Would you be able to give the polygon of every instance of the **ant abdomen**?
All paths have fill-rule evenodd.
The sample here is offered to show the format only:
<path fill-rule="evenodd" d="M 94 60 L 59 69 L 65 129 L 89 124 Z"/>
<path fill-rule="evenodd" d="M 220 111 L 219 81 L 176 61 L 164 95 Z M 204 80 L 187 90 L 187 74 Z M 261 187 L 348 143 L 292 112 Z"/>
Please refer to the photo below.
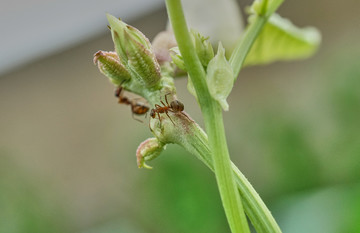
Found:
<path fill-rule="evenodd" d="M 150 108 L 141 103 L 136 103 L 132 105 L 132 111 L 133 113 L 138 115 L 142 115 L 148 112 L 149 109 Z"/>
<path fill-rule="evenodd" d="M 177 100 L 173 100 L 170 104 L 171 110 L 173 110 L 175 112 L 180 112 L 184 110 L 184 106 L 182 102 L 181 104 L 181 102 Z"/>
<path fill-rule="evenodd" d="M 137 102 L 133 100 L 131 100 L 125 96 L 123 96 L 123 89 L 120 84 L 120 86 L 115 90 L 115 96 L 119 99 L 118 102 L 122 104 L 130 105 L 131 106 L 132 116 L 134 119 L 140 122 L 142 122 L 141 120 L 134 118 L 133 114 L 139 115 L 143 115 L 147 113 L 149 109 L 149 107 L 144 104 L 140 102 Z"/>

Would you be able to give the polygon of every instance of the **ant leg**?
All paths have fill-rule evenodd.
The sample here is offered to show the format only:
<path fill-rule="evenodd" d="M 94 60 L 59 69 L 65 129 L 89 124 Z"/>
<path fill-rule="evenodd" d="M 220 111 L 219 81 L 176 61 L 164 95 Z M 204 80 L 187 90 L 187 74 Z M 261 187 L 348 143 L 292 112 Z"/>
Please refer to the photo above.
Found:
<path fill-rule="evenodd" d="M 186 117 L 189 121 L 192 121 L 185 113 L 181 111 L 180 113 Z M 176 114 L 179 113 L 171 109 L 166 110 L 174 113 Z"/>
<path fill-rule="evenodd" d="M 133 119 L 138 121 L 142 123 L 144 122 L 142 121 L 141 120 L 134 117 L 134 113 L 132 113 L 132 117 Z"/>
<path fill-rule="evenodd" d="M 163 105 L 164 107 L 168 107 L 170 106 L 166 105 L 165 104 L 161 99 L 160 101 Z"/>
<path fill-rule="evenodd" d="M 116 89 L 115 92 L 115 96 L 118 97 L 122 96 L 122 91 L 123 89 L 122 84 L 127 80 L 123 80 Z"/>
<path fill-rule="evenodd" d="M 167 93 L 165 96 L 165 100 L 167 104 L 167 106 L 170 106 L 167 99 L 167 96 L 171 94 L 172 93 Z"/>
<path fill-rule="evenodd" d="M 124 90 L 122 86 L 120 85 L 115 91 L 115 97 L 119 98 L 118 99 L 118 103 L 122 104 L 123 103 L 128 104 L 129 101 L 128 101 L 127 97 L 123 97 L 123 90 Z"/>
<path fill-rule="evenodd" d="M 179 112 L 186 117 L 189 121 L 193 121 L 183 112 Z"/>
<path fill-rule="evenodd" d="M 119 98 L 120 100 L 123 95 L 123 88 L 122 86 L 125 81 L 126 81 L 128 80 L 123 80 L 116 89 L 115 92 L 115 96 Z"/>
<path fill-rule="evenodd" d="M 158 114 L 157 112 L 160 123 L 160 127 L 161 129 L 161 124 L 162 126 L 161 122 L 162 124 L 161 120 L 159 112 Z"/>
<path fill-rule="evenodd" d="M 121 87 L 123 83 L 127 81 L 127 79 L 124 79 L 120 84 Z"/>
<path fill-rule="evenodd" d="M 175 124 L 171 118 L 168 114 L 167 110 L 165 113 L 166 113 L 166 114 L 169 118 L 173 124 L 174 126 Z"/>
<path fill-rule="evenodd" d="M 123 87 L 119 86 L 115 89 L 115 92 L 114 93 L 115 97 L 119 98 L 121 94 L 122 90 L 122 88 Z"/>
<path fill-rule="evenodd" d="M 150 123 L 151 119 L 149 121 L 149 127 L 152 133 L 154 134 L 154 132 L 152 128 L 151 127 Z"/>

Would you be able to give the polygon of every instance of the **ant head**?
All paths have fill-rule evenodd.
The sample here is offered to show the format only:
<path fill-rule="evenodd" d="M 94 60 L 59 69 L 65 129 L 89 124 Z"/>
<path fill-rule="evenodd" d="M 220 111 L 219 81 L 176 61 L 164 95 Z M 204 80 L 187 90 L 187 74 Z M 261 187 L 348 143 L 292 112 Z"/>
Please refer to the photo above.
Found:
<path fill-rule="evenodd" d="M 115 89 L 115 94 L 114 92 L 115 96 L 115 97 L 119 98 L 122 91 L 122 87 L 120 86 Z"/>
<path fill-rule="evenodd" d="M 184 110 L 184 106 L 181 102 L 177 100 L 173 100 L 170 104 L 171 108 L 176 112 L 180 112 Z"/>
<path fill-rule="evenodd" d="M 155 118 L 155 110 L 153 109 L 151 109 L 150 114 L 151 117 L 154 118 Z"/>

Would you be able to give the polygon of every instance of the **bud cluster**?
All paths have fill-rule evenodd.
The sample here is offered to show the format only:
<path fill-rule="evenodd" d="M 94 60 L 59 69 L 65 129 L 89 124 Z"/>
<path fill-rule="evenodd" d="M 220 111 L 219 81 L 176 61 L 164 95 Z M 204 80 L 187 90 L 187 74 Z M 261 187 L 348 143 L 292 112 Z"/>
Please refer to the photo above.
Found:
<path fill-rule="evenodd" d="M 149 41 L 139 30 L 125 23 L 111 15 L 107 15 L 108 20 L 109 22 L 116 53 L 112 52 L 98 51 L 94 56 L 94 63 L 97 64 L 100 71 L 102 73 L 110 79 L 110 81 L 117 85 L 127 80 L 137 83 L 144 87 L 149 88 L 156 86 L 159 82 L 161 77 L 160 70 L 160 66 L 156 59 Z"/>

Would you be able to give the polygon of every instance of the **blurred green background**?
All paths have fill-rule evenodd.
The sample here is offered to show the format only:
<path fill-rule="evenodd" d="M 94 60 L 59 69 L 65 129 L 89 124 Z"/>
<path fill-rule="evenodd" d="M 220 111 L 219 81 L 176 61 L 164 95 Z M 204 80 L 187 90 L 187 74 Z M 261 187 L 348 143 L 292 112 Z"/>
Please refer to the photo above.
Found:
<path fill-rule="evenodd" d="M 81 44 L 17 68 L 0 76 L 0 233 L 78 232 L 83 233 L 182 233 L 186 232 L 207 233 L 229 232 L 213 175 L 205 166 L 178 146 L 169 145 L 161 157 L 150 163 L 154 170 L 137 169 L 135 151 L 139 143 L 151 136 L 146 119 L 143 125 L 133 120 L 129 108 L 118 104 L 113 95 L 113 88 L 92 63 L 92 54 L 98 50 L 113 50 L 110 32 L 104 33 Z M 360 2 L 355 0 L 337 1 L 288 1 L 279 10 L 280 14 L 291 19 L 298 26 L 314 25 L 322 31 L 323 43 L 317 54 L 308 60 L 292 62 L 280 62 L 266 66 L 245 68 L 242 72 L 229 99 L 230 111 L 225 114 L 225 124 L 231 157 L 253 185 L 273 213 L 284 232 L 343 233 L 360 233 L 360 57 L 359 32 L 360 19 L 355 9 L 360 9 Z M 166 26 L 166 11 L 162 8 L 130 22 L 151 39 Z M 201 124 L 201 116 L 196 102 L 186 89 L 186 79 L 176 81 L 179 97 L 188 112 Z M 252 1 L 240 1 L 242 9 Z"/>

